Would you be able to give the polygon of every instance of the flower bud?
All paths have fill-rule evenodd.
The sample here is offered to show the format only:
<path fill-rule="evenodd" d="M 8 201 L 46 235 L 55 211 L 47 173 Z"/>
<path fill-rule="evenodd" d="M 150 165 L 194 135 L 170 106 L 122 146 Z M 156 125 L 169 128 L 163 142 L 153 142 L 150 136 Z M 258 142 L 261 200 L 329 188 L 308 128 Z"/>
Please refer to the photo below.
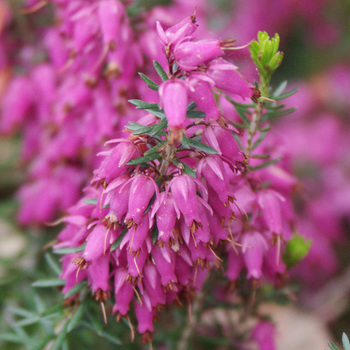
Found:
<path fill-rule="evenodd" d="M 161 84 L 159 89 L 160 101 L 160 108 L 164 109 L 165 114 L 167 119 L 169 128 L 182 128 L 184 122 L 186 118 L 187 108 L 188 102 L 187 89 L 185 82 L 181 80 L 177 79 L 173 79 L 165 81 Z"/>
<path fill-rule="evenodd" d="M 265 238 L 259 233 L 255 231 L 249 232 L 244 234 L 241 242 L 243 246 L 242 250 L 244 261 L 248 271 L 248 276 L 247 274 L 248 279 L 252 278 L 256 279 L 260 279 L 262 276 L 262 272 L 263 258 L 264 254 L 268 247 Z"/>
<path fill-rule="evenodd" d="M 174 55 L 176 62 L 181 69 L 188 71 L 194 70 L 200 66 L 213 59 L 223 55 L 224 53 L 221 47 L 221 43 L 219 40 L 207 39 L 209 40 L 191 41 L 183 41 L 177 44 L 174 50 Z"/>
<path fill-rule="evenodd" d="M 222 58 L 218 58 L 210 63 L 209 68 L 207 71 L 207 75 L 214 81 L 216 87 L 222 90 L 223 92 L 231 97 L 235 98 L 237 95 L 243 98 L 250 98 L 254 95 L 250 85 L 237 71 L 237 67 Z"/>

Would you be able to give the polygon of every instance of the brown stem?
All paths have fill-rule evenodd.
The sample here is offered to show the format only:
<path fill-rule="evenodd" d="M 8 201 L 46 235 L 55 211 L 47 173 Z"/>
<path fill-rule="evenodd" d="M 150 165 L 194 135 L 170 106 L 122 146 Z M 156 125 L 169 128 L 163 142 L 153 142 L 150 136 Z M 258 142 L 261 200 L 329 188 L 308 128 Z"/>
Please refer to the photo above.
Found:
<path fill-rule="evenodd" d="M 187 324 L 182 334 L 177 346 L 177 350 L 188 350 L 191 339 L 196 329 L 199 322 L 200 314 L 200 310 L 201 310 L 204 299 L 205 293 L 202 291 L 201 293 L 197 294 L 192 305 L 192 309 L 189 311 L 191 311 L 189 315 Z"/>
<path fill-rule="evenodd" d="M 160 178 L 163 178 L 165 176 L 169 166 L 173 160 L 175 155 L 175 146 L 172 144 L 168 144 L 165 148 L 165 156 L 159 170 L 160 176 Z"/>

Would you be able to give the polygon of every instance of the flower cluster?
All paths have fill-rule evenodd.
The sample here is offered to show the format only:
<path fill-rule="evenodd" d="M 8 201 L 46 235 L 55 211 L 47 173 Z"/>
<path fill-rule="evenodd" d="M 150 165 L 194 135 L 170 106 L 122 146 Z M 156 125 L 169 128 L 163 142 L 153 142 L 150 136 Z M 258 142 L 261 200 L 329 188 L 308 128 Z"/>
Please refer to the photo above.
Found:
<path fill-rule="evenodd" d="M 190 302 L 200 290 L 210 270 L 222 267 L 228 279 L 234 284 L 243 272 L 256 288 L 266 278 L 273 282 L 282 283 L 286 268 L 281 258 L 284 242 L 290 238 L 293 218 L 289 195 L 296 181 L 283 166 L 268 167 L 261 156 L 251 154 L 254 147 L 250 147 L 248 155 L 241 149 L 237 139 L 244 141 L 251 138 L 257 151 L 271 151 L 274 158 L 283 155 L 283 148 L 256 140 L 256 135 L 242 133 L 223 114 L 216 102 L 215 95 L 226 96 L 234 103 L 234 99 L 257 100 L 256 108 L 260 108 L 259 91 L 249 84 L 234 65 L 223 58 L 226 51 L 234 49 L 233 41 L 197 40 L 192 35 L 197 28 L 195 16 L 190 16 L 165 31 L 158 22 L 157 29 L 169 67 L 169 76 L 156 61 L 155 68 L 163 80 L 160 86 L 144 75 L 143 80 L 159 94 L 159 104 L 135 100 L 129 101 L 138 108 L 149 112 L 136 123 L 132 122 L 125 127 L 130 137 L 113 139 L 105 144 L 111 148 L 99 154 L 102 158 L 83 199 L 69 210 L 69 215 L 63 219 L 67 226 L 59 235 L 55 249 L 73 248 L 76 252 L 64 255 L 62 277 L 65 281 L 64 294 L 86 278 L 97 301 L 104 303 L 114 293 L 113 312 L 118 314 L 117 319 L 128 317 L 132 304 L 138 321 L 138 331 L 143 334 L 143 341 L 149 341 L 154 330 L 153 323 L 158 311 L 166 304 Z"/>
<path fill-rule="evenodd" d="M 16 58 L 20 74 L 13 76 L 2 101 L 0 130 L 4 134 L 12 134 L 20 129 L 23 136 L 22 159 L 29 169 L 26 182 L 22 187 L 18 195 L 20 201 L 19 220 L 21 224 L 42 224 L 53 219 L 57 212 L 61 212 L 77 201 L 82 187 L 88 179 L 88 174 L 100 163 L 96 156 L 105 141 L 116 135 L 122 135 L 122 127 L 130 120 L 136 120 L 140 114 L 128 104 L 127 99 L 139 95 L 146 99 L 152 98 L 153 92 L 143 86 L 136 77 L 139 70 L 147 71 L 147 64 L 161 54 L 161 46 L 152 44 L 157 31 L 148 25 L 146 12 L 138 25 L 132 25 L 127 12 L 126 3 L 118 0 L 84 1 L 74 0 L 70 1 L 51 1 L 56 25 L 50 24 L 33 32 L 41 39 L 31 43 L 23 43 Z M 41 15 L 46 15 L 45 1 L 27 1 L 24 11 L 29 16 L 34 16 L 34 11 L 41 11 Z M 5 5 L 0 5 L 4 7 L 1 12 L 6 20 Z M 64 184 L 65 191 L 58 189 L 60 183 Z M 31 204 L 39 203 L 38 207 Z"/>

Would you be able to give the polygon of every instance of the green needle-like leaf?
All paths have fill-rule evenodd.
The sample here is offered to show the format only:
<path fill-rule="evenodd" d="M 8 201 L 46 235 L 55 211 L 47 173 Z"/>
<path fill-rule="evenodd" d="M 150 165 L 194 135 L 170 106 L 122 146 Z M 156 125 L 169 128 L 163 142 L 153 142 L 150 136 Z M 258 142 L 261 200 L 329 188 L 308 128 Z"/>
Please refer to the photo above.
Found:
<path fill-rule="evenodd" d="M 154 153 L 146 156 L 133 159 L 128 162 L 127 165 L 135 165 L 143 163 L 148 163 L 146 162 L 152 161 L 157 159 L 161 159 L 162 157 L 161 155 L 157 153 Z"/>
<path fill-rule="evenodd" d="M 153 63 L 155 69 L 162 80 L 163 81 L 165 81 L 169 79 L 166 73 L 162 67 L 159 63 L 160 62 L 158 62 L 154 60 Z"/>
<path fill-rule="evenodd" d="M 350 350 L 350 342 L 348 336 L 347 337 L 346 333 L 343 332 L 342 337 L 342 341 L 344 349 L 345 350 Z"/>
<path fill-rule="evenodd" d="M 86 198 L 82 200 L 84 201 L 83 202 L 87 204 L 97 205 L 97 199 L 95 198 Z"/>
<path fill-rule="evenodd" d="M 87 285 L 86 281 L 83 281 L 73 287 L 64 295 L 64 299 L 67 299 L 73 296 L 78 293 L 87 286 Z"/>
<path fill-rule="evenodd" d="M 124 229 L 120 235 L 117 239 L 112 245 L 110 249 L 111 252 L 118 248 L 127 232 L 128 232 L 128 229 Z"/>
<path fill-rule="evenodd" d="M 189 140 L 189 144 L 193 147 L 197 149 L 205 152 L 209 154 L 217 154 L 217 151 L 213 148 L 201 142 L 190 139 L 187 140 Z"/>
<path fill-rule="evenodd" d="M 265 162 L 252 168 L 251 170 L 254 171 L 259 170 L 274 164 L 278 163 L 282 158 L 283 157 L 278 157 L 280 158 L 277 158 L 267 162 Z"/>
<path fill-rule="evenodd" d="M 146 83 L 149 88 L 155 91 L 158 91 L 159 86 L 152 80 L 144 74 L 139 72 L 140 73 L 138 73 L 142 80 Z"/>
<path fill-rule="evenodd" d="M 61 279 L 48 279 L 44 280 L 39 280 L 33 283 L 32 282 L 32 287 L 41 287 L 39 288 L 54 287 L 62 286 L 65 284 L 65 280 Z"/>
<path fill-rule="evenodd" d="M 54 259 L 51 254 L 47 253 L 46 252 L 45 257 L 46 261 L 51 269 L 56 275 L 60 275 L 61 271 L 61 269 L 59 265 Z"/>
<path fill-rule="evenodd" d="M 152 154 L 156 152 L 160 149 L 167 144 L 168 140 L 163 140 L 163 141 L 159 143 L 155 146 L 150 149 L 143 154 L 146 156 Z"/>
<path fill-rule="evenodd" d="M 159 109 L 159 107 L 157 103 L 151 103 L 141 100 L 135 99 L 131 99 L 127 101 L 134 105 L 135 105 L 137 109 Z"/>
<path fill-rule="evenodd" d="M 84 251 L 86 244 L 83 244 L 83 245 L 76 247 L 69 247 L 54 249 L 53 252 L 55 254 L 65 255 L 68 254 L 73 254 L 79 252 Z"/>
<path fill-rule="evenodd" d="M 83 304 L 81 304 L 77 309 L 70 321 L 69 320 L 67 330 L 68 334 L 70 332 L 78 325 L 82 318 L 84 314 L 85 309 L 85 305 Z"/>
<path fill-rule="evenodd" d="M 66 338 L 68 331 L 67 332 L 68 324 L 66 323 L 63 328 L 58 335 L 58 336 L 56 340 L 50 350 L 60 350 L 62 345 Z"/>

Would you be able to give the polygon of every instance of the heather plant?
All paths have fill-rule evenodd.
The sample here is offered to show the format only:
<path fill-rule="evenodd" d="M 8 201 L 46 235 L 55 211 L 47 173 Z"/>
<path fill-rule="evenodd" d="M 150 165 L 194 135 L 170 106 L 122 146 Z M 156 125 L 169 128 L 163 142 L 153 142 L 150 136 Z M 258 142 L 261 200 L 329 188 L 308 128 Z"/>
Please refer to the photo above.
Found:
<path fill-rule="evenodd" d="M 43 301 L 35 295 L 35 310 L 8 307 L 15 318 L 13 330 L 0 338 L 27 348 L 65 349 L 77 340 L 86 346 L 108 346 L 108 341 L 125 349 L 140 348 L 143 342 L 161 348 L 203 348 L 207 347 L 248 348 L 254 343 L 261 349 L 274 349 L 277 331 L 273 322 L 260 311 L 259 305 L 266 300 L 282 302 L 294 297 L 287 281 L 290 268 L 313 288 L 320 280 L 315 267 L 328 277 L 334 273 L 337 262 L 330 244 L 345 236 L 339 223 L 348 215 L 347 204 L 346 123 L 337 121 L 338 109 L 320 117 L 319 110 L 332 100 L 345 116 L 347 76 L 345 68 L 329 74 L 327 82 L 302 91 L 283 105 L 280 101 L 292 95 L 296 90 L 286 91 L 286 82 L 275 89 L 271 88 L 271 77 L 282 61 L 278 34 L 271 38 L 263 31 L 248 49 L 239 49 L 233 40 L 208 39 L 206 24 L 196 18 L 211 11 L 211 6 L 198 8 L 197 13 L 176 24 L 171 13 L 192 13 L 193 6 L 178 0 L 168 8 L 146 2 L 92 1 L 51 1 L 55 22 L 35 32 L 46 40 L 22 47 L 18 64 L 20 74 L 11 81 L 2 104 L 2 132 L 9 134 L 22 130 L 24 138 L 22 160 L 31 163 L 28 180 L 19 193 L 21 204 L 19 219 L 22 224 L 44 224 L 64 209 L 66 214 L 57 222 L 65 225 L 54 242 L 54 255 L 62 255 L 59 266 L 50 254 L 45 254 L 45 269 L 51 268 L 58 278 L 37 280 L 33 287 L 59 287 L 64 295 Z M 293 21 L 294 13 L 310 18 L 311 32 L 316 31 L 324 2 L 307 6 L 284 4 L 286 17 L 273 11 L 250 21 L 238 35 L 250 40 L 257 24 L 284 29 Z M 213 320 L 218 309 L 228 309 L 239 316 L 233 327 Z M 237 13 L 250 13 L 250 18 L 260 11 L 253 0 L 237 4 Z M 47 1 L 28 1 L 26 13 L 35 16 L 36 11 L 47 11 Z M 284 122 L 281 116 L 291 113 L 300 100 L 302 105 L 293 119 Z M 27 335 L 38 324 L 45 330 L 41 337 Z M 252 77 L 255 66 L 259 81 L 249 83 L 245 76 Z M 303 178 L 302 186 L 293 174 L 293 166 Z M 242 21 L 230 21 L 229 27 L 242 27 Z M 307 255 L 311 245 L 311 254 L 298 269 L 298 262 Z M 243 63 L 249 52 L 255 65 Z M 312 174 L 304 172 L 313 164 L 317 164 Z M 85 184 L 84 195 L 78 202 L 80 190 Z M 293 198 L 299 211 L 295 216 Z M 327 84 L 333 87 L 324 96 Z M 319 184 L 327 190 L 317 192 Z"/>
<path fill-rule="evenodd" d="M 266 333 L 273 334 L 273 326 L 257 310 L 259 289 L 264 285 L 284 287 L 288 266 L 295 263 L 307 253 L 309 244 L 293 232 L 294 215 L 290 196 L 297 182 L 290 172 L 278 139 L 269 133 L 271 119 L 293 112 L 277 102 L 293 94 L 295 90 L 283 94 L 285 83 L 272 92 L 269 84 L 272 74 L 282 62 L 283 55 L 278 51 L 279 37 L 271 38 L 263 31 L 250 46 L 251 55 L 260 72 L 260 81 L 254 86 L 249 83 L 235 65 L 225 59 L 228 52 L 238 49 L 233 40 L 197 39 L 193 36 L 198 26 L 194 14 L 166 30 L 157 22 L 157 31 L 167 63 L 166 70 L 155 60 L 154 67 L 162 81 L 159 85 L 142 73 L 140 77 L 148 87 L 158 93 L 158 104 L 132 99 L 130 103 L 146 114 L 137 121 L 128 123 L 123 131 L 130 136 L 108 140 L 99 155 L 102 159 L 82 199 L 60 220 L 66 224 L 54 245 L 54 254 L 62 254 L 62 270 L 57 280 L 42 280 L 34 283 L 36 287 L 61 286 L 71 313 L 61 321 L 60 332 L 53 348 L 60 347 L 66 335 L 78 327 L 88 326 L 84 320 L 88 303 L 87 297 L 90 293 L 100 305 L 105 324 L 111 311 L 119 321 L 125 320 L 130 327 L 132 340 L 135 336 L 134 325 L 135 320 L 143 343 L 151 343 L 157 327 L 153 324 L 163 308 L 176 304 L 180 306 L 187 305 L 196 314 L 180 335 L 178 349 L 186 349 L 195 331 L 208 294 L 226 304 L 233 293 L 241 298 L 237 304 L 243 314 L 251 314 L 257 323 L 253 331 L 243 331 L 246 341 L 255 341 L 263 349 L 268 342 L 273 347 L 273 337 L 266 339 Z M 240 346 L 243 340 L 239 337 L 232 339 L 233 345 Z M 214 288 L 209 293 L 207 284 L 214 282 Z M 220 108 L 221 104 L 226 105 L 227 114 Z"/>

